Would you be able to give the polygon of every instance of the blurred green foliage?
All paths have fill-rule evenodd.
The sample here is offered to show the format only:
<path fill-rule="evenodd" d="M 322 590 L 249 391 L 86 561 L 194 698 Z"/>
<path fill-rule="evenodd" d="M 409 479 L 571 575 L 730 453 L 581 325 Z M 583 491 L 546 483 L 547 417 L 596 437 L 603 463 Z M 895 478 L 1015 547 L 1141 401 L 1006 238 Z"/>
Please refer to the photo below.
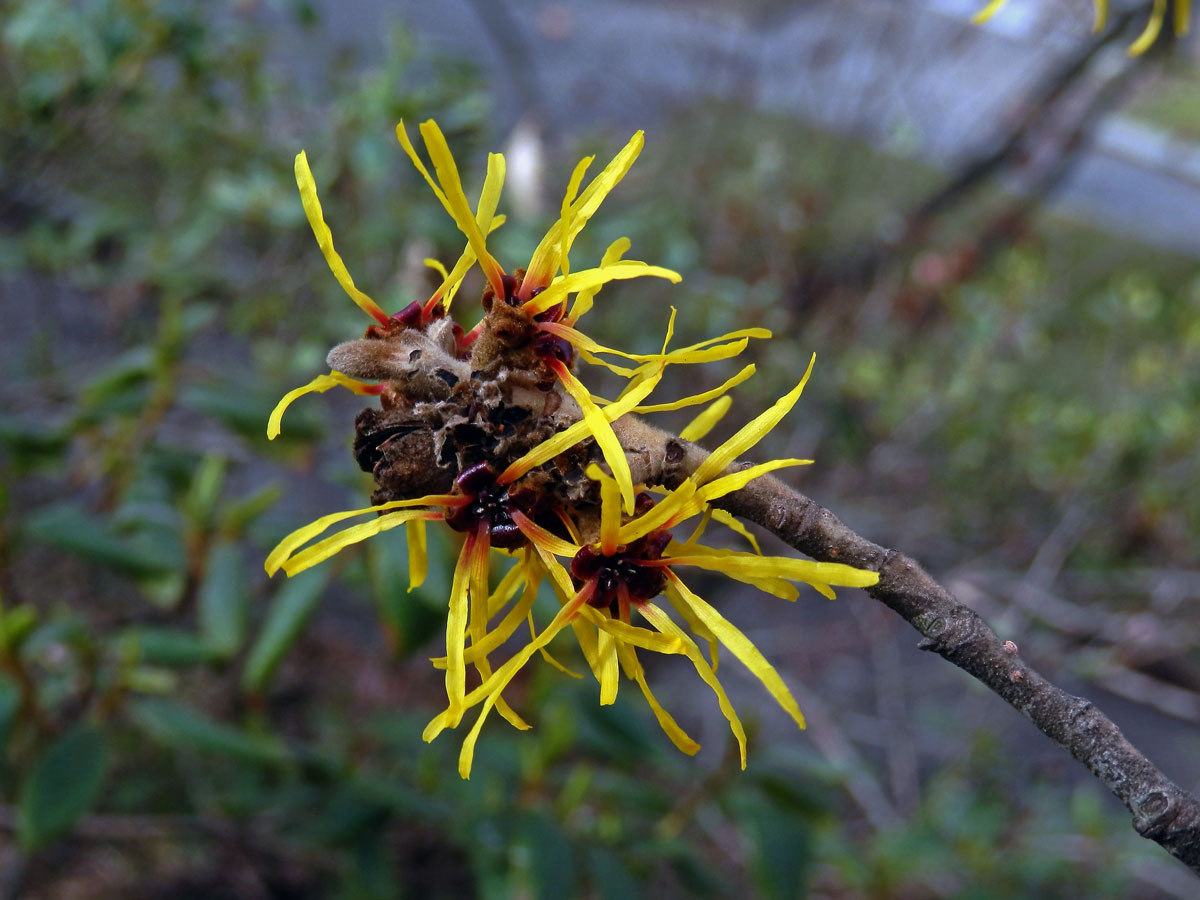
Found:
<path fill-rule="evenodd" d="M 443 623 L 448 573 L 435 563 L 423 589 L 408 593 L 403 541 L 385 534 L 326 570 L 274 585 L 260 573 L 266 547 L 316 513 L 360 503 L 368 488 L 346 451 L 352 402 L 309 400 L 291 411 L 276 446 L 264 440 L 265 419 L 279 394 L 320 370 L 327 348 L 365 324 L 333 284 L 303 220 L 290 169 L 296 150 L 306 147 L 341 249 L 357 279 L 387 308 L 401 308 L 424 289 L 408 258 L 455 253 L 460 239 L 396 150 L 394 122 L 436 115 L 463 160 L 494 144 L 486 92 L 470 66 L 432 57 L 401 28 L 386 35 L 379 60 L 366 69 L 317 41 L 311 8 L 128 0 L 2 0 L 0 7 L 0 307 L 5 320 L 0 447 L 0 822 L 14 840 L 0 843 L 0 890 L 61 897 L 96 870 L 89 896 L 614 897 L 663 896 L 1128 897 L 1129 829 L 1082 787 L 1066 805 L 1062 785 L 1038 784 L 983 736 L 930 778 L 906 825 L 868 829 L 844 791 L 850 776 L 800 741 L 763 745 L 745 774 L 728 757 L 679 757 L 636 704 L 598 709 L 593 694 L 546 667 L 515 691 L 538 720 L 533 734 L 489 733 L 469 784 L 457 779 L 452 752 L 419 739 L 441 689 L 425 658 Z M 1199 504 L 1192 429 L 1200 394 L 1200 285 L 1177 262 L 1058 224 L 962 280 L 912 277 L 961 251 L 949 240 L 914 259 L 894 290 L 810 300 L 804 260 L 830 258 L 935 175 L 912 168 L 902 180 L 872 152 L 770 119 L 729 130 L 716 109 L 663 135 L 579 250 L 586 257 L 620 233 L 633 236 L 635 254 L 686 272 L 686 295 L 660 295 L 680 306 L 680 341 L 761 322 L 783 335 L 758 349 L 760 398 L 776 394 L 812 348 L 822 355 L 799 438 L 832 475 L 869 485 L 854 501 L 899 533 L 919 508 L 918 555 L 990 554 L 1023 565 L 1062 509 L 1082 499 L 1103 511 L 1073 552 L 1077 564 L 1102 569 L 1195 559 Z M 615 291 L 597 307 L 598 337 L 632 341 Z M 539 223 L 513 223 L 497 241 L 527 249 Z M 323 49 L 299 68 L 286 51 L 309 40 Z"/>

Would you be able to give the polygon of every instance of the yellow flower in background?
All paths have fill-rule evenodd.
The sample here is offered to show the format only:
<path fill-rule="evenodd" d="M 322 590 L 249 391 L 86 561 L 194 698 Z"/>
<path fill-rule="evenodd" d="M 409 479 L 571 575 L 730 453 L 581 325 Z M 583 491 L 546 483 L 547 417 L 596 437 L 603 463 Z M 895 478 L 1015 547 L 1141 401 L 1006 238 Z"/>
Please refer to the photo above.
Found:
<path fill-rule="evenodd" d="M 1139 55 L 1147 50 L 1158 38 L 1165 20 L 1168 0 L 1154 0 L 1149 20 L 1143 31 L 1128 49 L 1129 55 Z M 1190 26 L 1190 0 L 1173 0 L 1173 30 L 1177 36 L 1183 36 L 1188 33 Z M 990 20 L 1009 0 L 992 0 L 972 18 L 973 23 L 979 24 Z M 1093 0 L 1094 12 L 1093 31 L 1099 32 L 1107 21 L 1108 7 L 1108 0 Z"/>

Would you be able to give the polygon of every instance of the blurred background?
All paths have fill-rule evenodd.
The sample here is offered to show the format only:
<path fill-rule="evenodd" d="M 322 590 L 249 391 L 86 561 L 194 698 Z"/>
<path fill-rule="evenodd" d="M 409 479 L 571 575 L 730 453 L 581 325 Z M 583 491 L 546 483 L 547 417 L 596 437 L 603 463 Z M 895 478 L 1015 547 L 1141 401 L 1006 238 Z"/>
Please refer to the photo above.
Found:
<path fill-rule="evenodd" d="M 507 152 L 510 174 L 494 249 L 505 266 L 520 266 L 556 211 L 573 164 L 586 153 L 605 160 L 639 127 L 647 131 L 646 153 L 576 245 L 575 266 L 593 263 L 617 235 L 632 238 L 632 256 L 678 269 L 680 287 L 647 280 L 604 288 L 589 324 L 596 339 L 632 350 L 657 347 L 672 304 L 679 309 L 677 345 L 753 324 L 776 332 L 746 355 L 760 367 L 711 441 L 719 441 L 792 386 L 814 350 L 818 366 L 801 403 L 755 455 L 814 457 L 787 477 L 866 536 L 916 557 L 1054 681 L 1097 702 L 1183 788 L 1200 789 L 1200 471 L 1200 88 L 1193 41 L 1164 36 L 1140 58 L 1124 52 L 1149 17 L 1149 2 L 1112 3 L 1108 31 L 1092 35 L 1088 0 L 1014 0 L 985 28 L 968 25 L 976 0 L 696 0 L 689 2 L 493 0 L 212 3 L 196 0 L 0 0 L 0 896 L 50 898 L 583 897 L 1192 898 L 1195 877 L 1129 828 L 1129 814 L 1061 750 L 955 668 L 919 652 L 911 628 L 859 591 L 786 603 L 715 580 L 693 579 L 777 664 L 811 722 L 801 734 L 732 661 L 721 672 L 753 734 L 744 774 L 711 693 L 670 660 L 650 671 L 656 691 L 704 747 L 694 759 L 677 753 L 627 686 L 615 707 L 598 708 L 596 686 L 535 665 L 509 691 L 533 732 L 488 723 L 468 783 L 455 774 L 459 732 L 423 745 L 419 730 L 445 701 L 436 656 L 455 547 L 435 542 L 429 582 L 409 595 L 403 539 L 389 532 L 292 581 L 266 579 L 261 559 L 282 535 L 323 513 L 363 506 L 371 488 L 348 452 L 360 399 L 340 391 L 300 401 L 270 444 L 264 426 L 279 395 L 323 371 L 326 350 L 369 324 L 331 278 L 304 219 L 291 172 L 294 153 L 306 148 L 339 249 L 359 284 L 391 312 L 431 292 L 424 256 L 455 259 L 463 241 L 395 144 L 395 121 L 439 120 L 474 191 L 487 149 Z M 663 398 L 719 384 L 739 361 L 668 384 Z"/>

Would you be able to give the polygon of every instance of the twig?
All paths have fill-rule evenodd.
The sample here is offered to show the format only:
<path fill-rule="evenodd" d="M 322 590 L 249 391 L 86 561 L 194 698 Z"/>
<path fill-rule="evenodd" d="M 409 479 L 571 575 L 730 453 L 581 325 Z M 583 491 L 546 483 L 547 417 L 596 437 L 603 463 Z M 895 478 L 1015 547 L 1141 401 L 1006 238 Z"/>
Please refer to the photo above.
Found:
<path fill-rule="evenodd" d="M 1124 737 L 1119 728 L 1089 701 L 1061 690 L 1022 661 L 1015 645 L 1001 640 L 982 618 L 959 602 L 909 557 L 863 538 L 814 501 L 771 476 L 764 476 L 716 503 L 734 515 L 763 526 L 796 549 L 820 561 L 839 562 L 880 572 L 880 581 L 866 592 L 898 613 L 922 635 L 919 648 L 934 651 L 987 686 L 1026 717 L 1048 737 L 1082 763 L 1133 813 L 1133 826 L 1140 835 L 1156 842 L 1200 875 L 1200 801 L 1172 782 Z M 671 437 L 651 465 L 668 489 L 678 485 L 701 464 L 707 453 L 696 445 Z"/>

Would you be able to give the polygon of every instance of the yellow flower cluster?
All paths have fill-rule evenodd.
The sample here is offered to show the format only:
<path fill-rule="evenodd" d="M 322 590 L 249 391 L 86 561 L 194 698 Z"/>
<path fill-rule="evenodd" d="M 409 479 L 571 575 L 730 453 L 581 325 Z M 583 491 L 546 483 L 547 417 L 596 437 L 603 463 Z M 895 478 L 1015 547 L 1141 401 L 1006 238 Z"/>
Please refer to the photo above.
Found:
<path fill-rule="evenodd" d="M 503 155 L 490 154 L 480 198 L 472 209 L 443 134 L 432 120 L 419 126 L 433 171 L 417 152 L 402 123 L 396 128 L 400 144 L 465 237 L 466 247 L 451 270 L 436 265 L 443 280 L 430 299 L 389 316 L 355 285 L 333 244 L 304 153 L 296 157 L 296 178 L 309 222 L 338 283 L 375 322 L 364 340 L 330 358 L 356 360 L 361 372 L 331 371 L 285 396 L 269 420 L 268 436 L 277 436 L 283 411 L 297 396 L 338 386 L 381 397 L 386 423 L 364 434 L 364 453 L 387 500 L 366 508 L 325 516 L 287 536 L 266 559 L 266 571 L 296 574 L 375 534 L 404 524 L 410 546 L 410 585 L 419 586 L 427 570 L 425 527 L 436 521 L 464 534 L 448 601 L 445 656 L 433 661 L 444 671 L 448 706 L 426 727 L 426 741 L 459 724 L 469 710 L 480 708 L 460 753 L 459 774 L 468 778 L 477 737 L 492 708 L 519 730 L 529 727 L 502 696 L 514 677 L 537 654 L 563 670 L 547 649 L 569 627 L 598 686 L 602 705 L 615 702 L 620 672 L 637 684 L 667 736 L 686 753 L 699 749 L 650 690 L 638 651 L 683 655 L 713 691 L 745 758 L 745 732 L 716 674 L 720 646 L 742 661 L 801 728 L 804 718 L 782 679 L 747 636 L 684 584 L 679 571 L 691 567 L 716 571 L 790 601 L 801 581 L 832 598 L 834 586 L 867 587 L 877 582 L 877 574 L 843 565 L 763 555 L 743 525 L 713 504 L 763 474 L 810 461 L 785 458 L 741 469 L 731 465 L 765 436 L 797 402 L 812 369 L 812 362 L 795 388 L 725 442 L 671 490 L 639 476 L 630 465 L 630 438 L 636 415 L 710 403 L 682 436 L 701 439 L 730 406 L 729 390 L 755 373 L 752 364 L 715 389 L 668 402 L 646 403 L 668 366 L 729 359 L 768 331 L 749 328 L 679 349 L 669 349 L 675 314 L 660 352 L 637 355 L 601 346 L 575 327 L 608 281 L 648 276 L 679 281 L 673 271 L 623 258 L 630 241 L 615 241 L 595 268 L 571 272 L 569 254 L 577 235 L 637 158 L 643 141 L 640 131 L 585 188 L 590 156 L 574 169 L 556 220 L 533 252 L 528 266 L 508 274 L 490 253 L 486 238 L 504 219 L 496 213 L 505 172 Z M 468 271 L 477 263 L 487 281 L 482 322 L 466 333 L 445 316 Z M 431 493 L 379 468 L 394 464 L 402 474 L 425 440 L 438 450 L 431 465 L 418 466 L 425 486 L 431 470 L 446 469 L 444 490 Z M 621 394 L 612 401 L 593 395 L 573 371 L 578 360 L 605 366 L 627 380 Z M 713 519 L 747 538 L 751 552 L 706 546 L 700 540 Z M 556 615 L 539 629 L 533 614 L 541 585 L 548 584 L 560 603 Z M 500 665 L 490 659 L 510 644 L 523 623 L 531 637 Z M 322 538 L 333 525 L 369 514 L 375 517 Z M 410 360 L 437 368 L 433 380 L 422 370 L 402 374 Z M 671 530 L 692 519 L 697 523 L 682 541 Z M 442 423 L 462 419 L 471 427 L 450 431 Z M 509 566 L 494 586 L 491 571 L 496 564 Z M 417 442 L 391 453 L 394 440 Z M 379 371 L 374 384 L 354 376 Z"/>
<path fill-rule="evenodd" d="M 1166 17 L 1168 0 L 1154 0 L 1149 19 L 1143 31 L 1128 48 L 1128 54 L 1135 56 L 1143 53 L 1159 38 Z M 1177 36 L 1183 36 L 1188 33 L 1190 25 L 1190 0 L 1174 0 L 1172 7 L 1173 30 Z M 990 0 L 971 20 L 977 25 L 992 18 L 1009 0 Z M 1093 0 L 1094 11 L 1093 30 L 1098 33 L 1107 21 L 1108 7 L 1108 0 Z"/>

